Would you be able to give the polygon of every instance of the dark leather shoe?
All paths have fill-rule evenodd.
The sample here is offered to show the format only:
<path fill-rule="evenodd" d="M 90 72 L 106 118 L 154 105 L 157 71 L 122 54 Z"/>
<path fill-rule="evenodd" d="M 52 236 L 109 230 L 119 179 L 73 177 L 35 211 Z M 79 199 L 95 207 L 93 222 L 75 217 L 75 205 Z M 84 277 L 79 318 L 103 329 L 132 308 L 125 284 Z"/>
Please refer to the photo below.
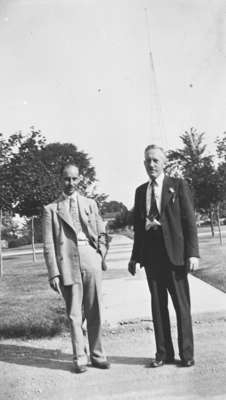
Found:
<path fill-rule="evenodd" d="M 108 369 L 110 368 L 110 364 L 107 360 L 105 361 L 100 361 L 92 360 L 92 362 L 91 362 L 93 367 L 101 369 Z"/>
<path fill-rule="evenodd" d="M 160 367 L 166 364 L 173 364 L 175 361 L 173 357 L 172 359 L 160 360 L 155 360 L 151 361 L 151 362 L 149 366 L 149 367 L 154 368 Z"/>
<path fill-rule="evenodd" d="M 184 367 L 189 367 L 194 366 L 195 362 L 192 358 L 191 360 L 182 360 L 181 362 L 181 366 Z"/>
<path fill-rule="evenodd" d="M 85 365 L 79 365 L 81 366 L 75 365 L 74 368 L 74 372 L 77 373 L 83 373 L 87 371 L 87 366 Z"/>

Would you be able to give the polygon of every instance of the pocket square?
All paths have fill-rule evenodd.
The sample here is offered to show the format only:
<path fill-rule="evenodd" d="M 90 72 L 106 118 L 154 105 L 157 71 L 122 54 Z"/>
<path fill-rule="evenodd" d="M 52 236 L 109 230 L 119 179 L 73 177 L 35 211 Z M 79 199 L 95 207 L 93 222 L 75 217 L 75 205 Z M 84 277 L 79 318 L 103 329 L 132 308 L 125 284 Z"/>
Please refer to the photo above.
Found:
<path fill-rule="evenodd" d="M 161 226 L 161 225 L 159 221 L 155 219 L 151 220 L 150 218 L 146 217 L 146 221 L 145 226 L 146 231 L 147 231 L 152 228 L 157 226 Z"/>

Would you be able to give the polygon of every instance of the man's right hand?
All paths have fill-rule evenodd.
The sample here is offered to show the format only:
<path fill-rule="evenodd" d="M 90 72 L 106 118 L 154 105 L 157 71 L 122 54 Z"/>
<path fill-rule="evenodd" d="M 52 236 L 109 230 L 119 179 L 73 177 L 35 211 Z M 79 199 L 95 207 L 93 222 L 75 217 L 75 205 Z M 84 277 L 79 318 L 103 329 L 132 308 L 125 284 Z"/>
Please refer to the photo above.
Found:
<path fill-rule="evenodd" d="M 55 277 L 51 279 L 50 279 L 49 283 L 51 288 L 55 291 L 59 293 L 61 296 L 62 294 L 60 282 L 60 280 L 59 276 L 57 276 Z"/>
<path fill-rule="evenodd" d="M 136 261 L 134 260 L 130 260 L 128 264 L 128 270 L 130 274 L 134 276 L 136 273 Z"/>

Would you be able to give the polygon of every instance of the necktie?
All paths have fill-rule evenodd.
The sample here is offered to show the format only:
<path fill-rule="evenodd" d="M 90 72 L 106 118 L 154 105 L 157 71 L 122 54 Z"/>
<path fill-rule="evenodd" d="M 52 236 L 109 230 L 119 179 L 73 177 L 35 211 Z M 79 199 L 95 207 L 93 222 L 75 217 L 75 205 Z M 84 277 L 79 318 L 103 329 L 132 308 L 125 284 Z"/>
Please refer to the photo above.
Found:
<path fill-rule="evenodd" d="M 156 183 L 155 179 L 152 179 L 151 186 L 151 204 L 149 214 L 149 218 L 152 222 L 155 219 L 159 220 L 160 217 L 159 212 L 157 206 L 156 200 L 154 187 L 156 184 Z"/>
<path fill-rule="evenodd" d="M 78 232 L 81 230 L 81 225 L 79 216 L 78 211 L 77 203 L 76 199 L 72 198 L 70 198 L 70 214 L 72 219 L 73 225 L 77 233 Z"/>

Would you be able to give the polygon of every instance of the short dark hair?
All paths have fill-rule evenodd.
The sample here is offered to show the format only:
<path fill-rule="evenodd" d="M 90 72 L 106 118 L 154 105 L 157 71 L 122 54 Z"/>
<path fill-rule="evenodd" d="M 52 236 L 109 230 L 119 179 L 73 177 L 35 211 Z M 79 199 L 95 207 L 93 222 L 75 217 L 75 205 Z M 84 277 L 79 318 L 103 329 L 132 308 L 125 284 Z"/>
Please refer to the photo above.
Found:
<path fill-rule="evenodd" d="M 161 146 L 153 144 L 152 144 L 150 145 L 149 145 L 146 147 L 144 151 L 144 155 L 146 156 L 146 153 L 150 150 L 158 149 L 159 150 L 163 153 L 166 158 L 165 150 L 164 152 L 164 150 Z"/>
<path fill-rule="evenodd" d="M 80 171 L 79 167 L 76 163 L 72 162 L 67 162 L 65 163 L 61 166 L 61 170 L 60 171 L 61 177 L 63 174 L 64 170 L 72 166 L 73 167 L 77 168 L 79 173 L 80 173 Z"/>

